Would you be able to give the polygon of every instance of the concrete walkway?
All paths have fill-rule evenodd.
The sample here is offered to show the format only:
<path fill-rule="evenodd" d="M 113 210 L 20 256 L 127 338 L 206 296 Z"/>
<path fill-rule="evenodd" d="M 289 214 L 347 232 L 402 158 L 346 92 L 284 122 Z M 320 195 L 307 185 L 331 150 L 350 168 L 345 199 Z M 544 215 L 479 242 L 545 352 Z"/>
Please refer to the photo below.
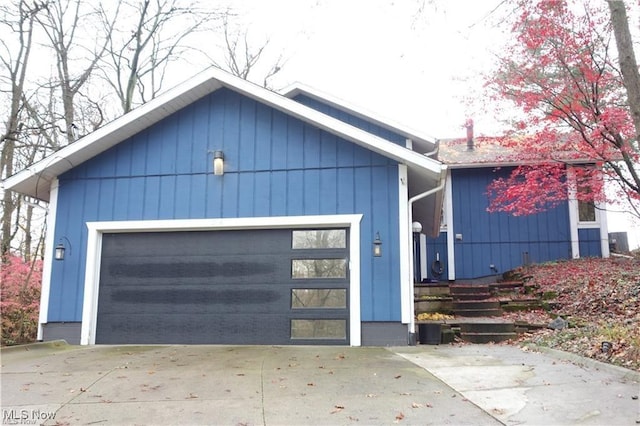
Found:
<path fill-rule="evenodd" d="M 639 392 L 640 374 L 592 362 L 579 364 L 559 359 L 555 354 L 526 352 L 516 347 L 487 345 L 451 346 L 427 346 L 392 348 L 225 346 L 71 346 L 58 342 L 2 350 L 2 424 L 97 425 L 118 424 L 320 425 L 355 424 L 361 425 L 420 424 L 484 425 L 507 424 L 635 424 L 640 418 Z"/>
<path fill-rule="evenodd" d="M 560 425 L 629 425 L 640 424 L 640 373 L 563 352 L 543 348 L 531 349 L 505 345 L 472 345 L 456 346 L 442 345 L 424 351 L 424 347 L 398 348 L 396 353 L 424 368 L 478 406 L 503 424 Z"/>

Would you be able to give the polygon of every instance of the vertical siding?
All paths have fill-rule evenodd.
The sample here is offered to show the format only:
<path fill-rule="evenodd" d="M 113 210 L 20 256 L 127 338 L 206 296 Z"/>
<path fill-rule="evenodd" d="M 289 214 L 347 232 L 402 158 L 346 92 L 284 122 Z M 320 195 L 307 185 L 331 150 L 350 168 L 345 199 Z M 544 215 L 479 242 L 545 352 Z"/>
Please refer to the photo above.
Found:
<path fill-rule="evenodd" d="M 427 255 L 426 253 L 428 278 L 434 279 L 447 280 L 448 273 L 448 269 L 447 232 L 441 232 L 437 238 L 427 238 Z M 442 274 L 438 277 L 433 274 L 432 267 L 437 258 L 437 254 L 439 254 L 440 263 L 443 268 Z"/>
<path fill-rule="evenodd" d="M 602 253 L 600 237 L 600 228 L 585 228 L 583 229 L 578 229 L 579 247 L 580 253 L 580 257 L 601 257 Z"/>
<path fill-rule="evenodd" d="M 385 158 L 228 90 L 220 89 L 96 157 L 60 176 L 58 223 L 56 227 L 56 241 L 65 236 L 74 248 L 63 262 L 54 262 L 48 321 L 77 321 L 81 320 L 86 243 L 86 221 L 219 218 L 298 215 L 363 213 L 361 228 L 361 303 L 363 321 L 400 321 L 400 295 L 398 247 L 398 203 L 397 164 Z M 225 157 L 225 175 L 212 175 L 212 151 L 222 149 Z M 374 259 L 370 253 L 375 232 L 380 232 L 383 243 L 383 257 Z"/>
<path fill-rule="evenodd" d="M 405 146 L 405 137 L 396 133 L 390 131 L 380 126 L 363 119 L 355 116 L 344 111 L 324 103 L 316 99 L 303 95 L 299 95 L 293 98 L 297 102 L 352 125 L 368 132 L 376 135 L 403 146 Z"/>
<path fill-rule="evenodd" d="M 462 241 L 455 241 L 456 279 L 469 279 L 492 275 L 490 264 L 496 265 L 499 274 L 522 264 L 526 252 L 531 262 L 539 262 L 570 257 L 570 240 L 568 206 L 566 204 L 537 215 L 516 217 L 503 213 L 487 213 L 488 201 L 485 189 L 493 179 L 509 174 L 508 168 L 497 171 L 489 168 L 456 170 L 452 171 L 453 214 L 454 220 L 453 229 L 456 234 L 462 234 Z"/>

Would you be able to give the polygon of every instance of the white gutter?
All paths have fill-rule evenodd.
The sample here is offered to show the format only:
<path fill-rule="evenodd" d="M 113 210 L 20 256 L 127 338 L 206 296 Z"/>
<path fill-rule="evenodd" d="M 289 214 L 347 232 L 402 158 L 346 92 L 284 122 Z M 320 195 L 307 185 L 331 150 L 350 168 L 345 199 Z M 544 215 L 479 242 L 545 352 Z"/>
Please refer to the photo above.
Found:
<path fill-rule="evenodd" d="M 415 333 L 415 294 L 414 283 L 415 279 L 414 268 L 413 248 L 412 244 L 413 238 L 412 234 L 413 230 L 411 226 L 413 222 L 413 216 L 412 209 L 415 202 L 434 194 L 444 189 L 446 184 L 446 179 L 443 179 L 439 186 L 422 193 L 416 195 L 408 200 L 408 209 L 409 225 L 408 229 L 410 246 L 409 253 L 411 253 L 409 257 L 409 275 L 410 279 L 408 295 L 408 300 L 410 300 L 410 312 L 409 333 L 411 334 Z"/>
<path fill-rule="evenodd" d="M 422 154 L 425 155 L 423 156 L 429 157 L 439 152 L 439 140 L 436 140 L 434 149 L 428 152 Z"/>

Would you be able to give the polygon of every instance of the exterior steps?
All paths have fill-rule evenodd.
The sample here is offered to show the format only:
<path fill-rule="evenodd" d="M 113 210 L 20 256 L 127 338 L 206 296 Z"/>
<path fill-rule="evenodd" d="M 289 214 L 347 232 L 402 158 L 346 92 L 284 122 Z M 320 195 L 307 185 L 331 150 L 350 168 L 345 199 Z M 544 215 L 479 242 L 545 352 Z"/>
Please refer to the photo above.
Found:
<path fill-rule="evenodd" d="M 452 309 L 454 314 L 457 315 L 467 317 L 497 317 L 502 316 L 503 312 L 499 301 L 475 300 L 461 300 L 452 302 Z"/>
<path fill-rule="evenodd" d="M 476 344 L 496 343 L 515 338 L 519 334 L 546 327 L 544 324 L 515 323 L 501 318 L 504 312 L 539 309 L 544 307 L 544 303 L 538 295 L 520 281 L 506 281 L 497 283 L 479 284 L 420 283 L 415 285 L 415 309 L 416 315 L 421 313 L 450 315 L 450 319 L 417 321 L 416 328 L 419 344 L 434 344 L 449 343 L 457 339 Z"/>
<path fill-rule="evenodd" d="M 510 322 L 494 322 L 488 321 L 486 322 L 473 322 L 460 324 L 460 336 L 462 340 L 469 342 L 482 344 L 491 342 L 496 343 L 511 339 L 517 337 L 516 327 L 514 323 Z"/>
<path fill-rule="evenodd" d="M 517 336 L 517 332 L 507 333 L 477 333 L 469 332 L 467 333 L 461 333 L 461 339 L 467 342 L 478 344 L 497 343 L 515 338 Z"/>

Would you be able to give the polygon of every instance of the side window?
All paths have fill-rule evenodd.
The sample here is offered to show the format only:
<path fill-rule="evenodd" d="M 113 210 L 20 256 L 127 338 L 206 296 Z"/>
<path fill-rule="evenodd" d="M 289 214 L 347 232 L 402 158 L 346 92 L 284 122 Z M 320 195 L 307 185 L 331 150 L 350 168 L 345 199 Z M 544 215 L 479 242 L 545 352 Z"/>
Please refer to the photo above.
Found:
<path fill-rule="evenodd" d="M 596 211 L 595 206 L 593 202 L 578 201 L 578 218 L 579 222 L 596 222 Z"/>
<path fill-rule="evenodd" d="M 594 223 L 598 221 L 598 216 L 596 206 L 593 200 L 592 194 L 596 185 L 597 188 L 597 173 L 594 173 L 595 169 L 592 167 L 584 166 L 575 168 L 576 180 L 576 187 L 578 202 L 578 219 L 579 223 Z"/>

